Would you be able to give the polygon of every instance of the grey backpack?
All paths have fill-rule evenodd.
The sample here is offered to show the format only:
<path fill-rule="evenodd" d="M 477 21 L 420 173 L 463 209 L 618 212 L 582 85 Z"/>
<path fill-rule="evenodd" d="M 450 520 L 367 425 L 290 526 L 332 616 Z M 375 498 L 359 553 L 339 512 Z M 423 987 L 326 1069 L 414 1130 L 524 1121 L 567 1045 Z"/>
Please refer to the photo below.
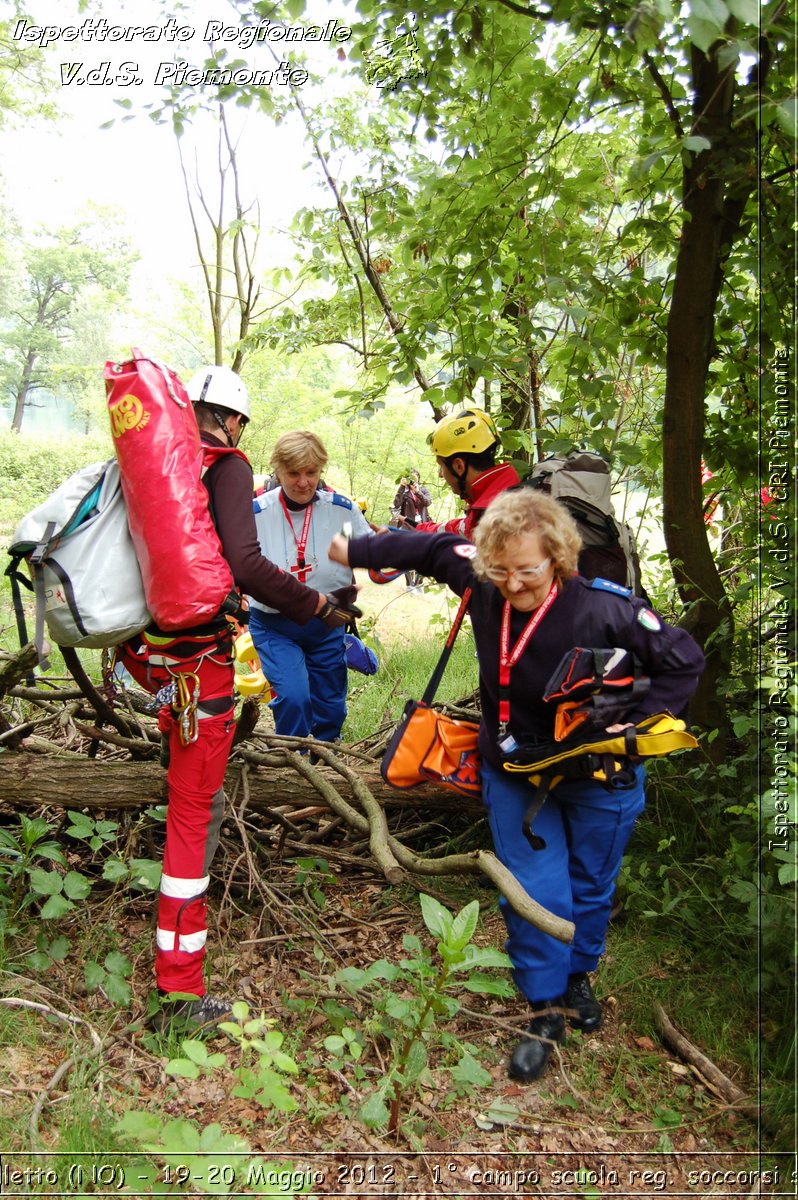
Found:
<path fill-rule="evenodd" d="M 583 546 L 579 556 L 579 572 L 587 579 L 604 578 L 629 588 L 637 595 L 645 596 L 641 578 L 639 558 L 633 533 L 628 525 L 616 519 L 611 499 L 612 485 L 608 462 L 598 454 L 590 451 L 575 451 L 567 455 L 549 457 L 537 463 L 523 481 L 524 485 L 546 492 L 563 504 L 574 519 L 582 536 Z"/>
<path fill-rule="evenodd" d="M 36 627 L 35 642 L 41 659 L 45 621 L 52 641 L 63 647 L 110 647 L 120 643 L 150 624 L 139 567 L 127 523 L 127 515 L 116 459 L 81 468 L 18 523 L 9 552 L 12 560 L 5 572 L 10 577 L 21 640 L 25 626 L 19 583 L 33 590 L 36 596 Z M 19 569 L 23 561 L 27 565 L 31 582 Z"/>

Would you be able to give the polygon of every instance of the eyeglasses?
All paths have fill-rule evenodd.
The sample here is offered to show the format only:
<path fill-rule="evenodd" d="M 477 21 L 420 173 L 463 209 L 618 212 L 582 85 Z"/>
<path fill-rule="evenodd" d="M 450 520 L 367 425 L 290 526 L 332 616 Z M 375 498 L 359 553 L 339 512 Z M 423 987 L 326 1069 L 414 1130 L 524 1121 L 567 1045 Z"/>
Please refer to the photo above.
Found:
<path fill-rule="evenodd" d="M 544 574 L 551 564 L 551 559 L 547 558 L 535 567 L 524 567 L 516 569 L 494 568 L 486 568 L 484 573 L 490 581 L 499 584 L 507 582 L 511 576 L 523 584 L 532 582 Z"/>

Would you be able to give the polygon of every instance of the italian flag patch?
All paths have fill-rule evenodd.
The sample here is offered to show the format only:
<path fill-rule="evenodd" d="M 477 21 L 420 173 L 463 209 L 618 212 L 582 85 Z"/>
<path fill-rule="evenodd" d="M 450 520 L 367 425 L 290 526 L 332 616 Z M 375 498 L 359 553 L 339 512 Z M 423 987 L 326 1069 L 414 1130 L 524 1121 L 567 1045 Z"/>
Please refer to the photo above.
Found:
<path fill-rule="evenodd" d="M 642 626 L 649 631 L 654 632 L 658 632 L 662 627 L 661 621 L 653 611 L 647 609 L 639 611 L 637 619 Z"/>

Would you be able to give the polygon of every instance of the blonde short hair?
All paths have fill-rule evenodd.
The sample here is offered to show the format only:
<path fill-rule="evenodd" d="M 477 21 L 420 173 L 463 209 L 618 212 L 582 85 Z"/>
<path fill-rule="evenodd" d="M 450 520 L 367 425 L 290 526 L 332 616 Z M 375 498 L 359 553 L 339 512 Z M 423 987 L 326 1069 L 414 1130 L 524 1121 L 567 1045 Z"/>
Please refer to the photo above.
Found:
<path fill-rule="evenodd" d="M 483 581 L 487 578 L 486 571 L 492 564 L 493 557 L 503 549 L 509 540 L 531 534 L 538 535 L 544 555 L 551 559 L 556 577 L 565 581 L 577 573 L 577 561 L 582 542 L 577 526 L 564 506 L 546 494 L 525 487 L 517 490 L 505 491 L 492 501 L 476 529 L 474 536 L 477 553 L 473 561 L 474 574 Z"/>
<path fill-rule="evenodd" d="M 313 467 L 323 470 L 328 461 L 328 455 L 325 447 L 320 438 L 313 432 L 304 430 L 286 433 L 280 437 L 274 445 L 270 460 L 270 465 L 273 471 L 278 474 L 281 467 L 290 470 L 301 470 L 302 468 Z"/>

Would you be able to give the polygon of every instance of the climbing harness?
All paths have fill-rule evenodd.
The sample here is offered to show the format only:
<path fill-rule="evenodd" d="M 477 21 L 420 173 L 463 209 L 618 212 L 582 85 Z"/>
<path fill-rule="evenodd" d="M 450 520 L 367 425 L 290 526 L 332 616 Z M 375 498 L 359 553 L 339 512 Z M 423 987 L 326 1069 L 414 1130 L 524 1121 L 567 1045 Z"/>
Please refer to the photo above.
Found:
<path fill-rule="evenodd" d="M 566 654 L 548 682 L 543 701 L 557 704 L 553 738 L 527 738 L 518 743 L 510 735 L 499 745 L 503 752 L 503 769 L 510 774 L 526 776 L 535 791 L 524 818 L 523 831 L 534 850 L 546 848 L 544 840 L 532 831 L 533 822 L 550 792 L 562 782 L 595 780 L 611 791 L 626 789 L 634 784 L 636 761 L 698 746 L 697 739 L 687 731 L 685 723 L 668 712 L 655 713 L 615 733 L 608 733 L 607 726 L 623 723 L 626 715 L 635 709 L 650 687 L 650 679 L 643 674 L 635 655 L 619 648 L 591 649 L 577 647 Z"/>

